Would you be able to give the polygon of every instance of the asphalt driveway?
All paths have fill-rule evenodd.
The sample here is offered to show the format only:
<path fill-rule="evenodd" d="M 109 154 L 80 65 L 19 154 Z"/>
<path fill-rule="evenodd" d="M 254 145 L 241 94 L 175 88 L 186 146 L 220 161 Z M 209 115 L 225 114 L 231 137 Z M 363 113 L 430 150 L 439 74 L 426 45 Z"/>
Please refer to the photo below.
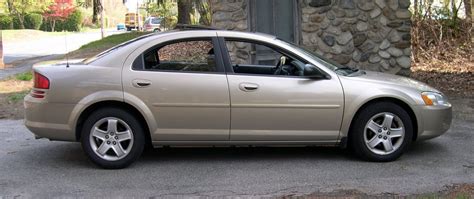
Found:
<path fill-rule="evenodd" d="M 26 197 L 113 197 L 117 196 L 158 197 L 215 196 L 266 196 L 297 195 L 319 192 L 329 192 L 354 189 L 369 194 L 391 193 L 405 195 L 409 194 L 435 192 L 441 190 L 444 186 L 459 183 L 474 183 L 474 99 L 453 100 L 455 112 L 452 128 L 445 135 L 433 140 L 417 143 L 398 161 L 387 163 L 372 163 L 360 161 L 346 151 L 336 148 L 324 147 L 278 148 L 180 148 L 156 149 L 147 153 L 137 162 L 129 168 L 121 170 L 101 170 L 88 161 L 78 143 L 52 142 L 45 140 L 35 140 L 30 132 L 22 125 L 22 121 L 8 120 L 0 120 L 0 196 L 13 197 L 17 196 Z"/>

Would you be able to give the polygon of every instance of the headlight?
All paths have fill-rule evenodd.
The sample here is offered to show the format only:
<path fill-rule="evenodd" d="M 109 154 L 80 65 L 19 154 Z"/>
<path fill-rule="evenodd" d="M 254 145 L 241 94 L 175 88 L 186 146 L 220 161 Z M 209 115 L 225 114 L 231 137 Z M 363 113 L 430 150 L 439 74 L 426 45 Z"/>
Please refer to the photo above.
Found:
<path fill-rule="evenodd" d="M 423 100 L 426 105 L 431 106 L 450 106 L 450 104 L 447 100 L 442 94 L 434 92 L 423 92 L 421 95 Z"/>

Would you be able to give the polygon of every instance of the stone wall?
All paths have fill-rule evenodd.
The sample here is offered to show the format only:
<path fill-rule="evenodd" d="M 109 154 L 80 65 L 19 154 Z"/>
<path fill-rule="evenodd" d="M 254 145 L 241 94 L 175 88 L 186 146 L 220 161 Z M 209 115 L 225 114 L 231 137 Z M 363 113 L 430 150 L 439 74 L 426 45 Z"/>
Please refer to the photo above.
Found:
<path fill-rule="evenodd" d="M 411 64 L 410 60 L 411 50 L 410 46 L 411 14 L 408 9 L 410 0 L 298 0 L 300 22 L 299 27 L 301 27 L 299 44 L 329 58 L 347 66 L 396 74 L 408 75 Z M 213 20 L 213 26 L 230 30 L 249 31 L 248 18 L 248 0 L 212 0 Z"/>
<path fill-rule="evenodd" d="M 300 44 L 311 48 L 317 52 L 342 64 L 363 69 L 392 73 L 405 74 L 409 74 L 411 52 L 410 43 L 411 15 L 408 9 L 410 2 L 408 0 L 300 0 L 299 5 L 301 9 L 301 18 L 302 40 Z"/>
<path fill-rule="evenodd" d="M 248 14 L 247 7 L 248 3 L 247 0 L 211 0 L 212 18 L 212 25 L 219 28 L 229 30 L 245 31 L 249 31 L 248 26 Z"/>

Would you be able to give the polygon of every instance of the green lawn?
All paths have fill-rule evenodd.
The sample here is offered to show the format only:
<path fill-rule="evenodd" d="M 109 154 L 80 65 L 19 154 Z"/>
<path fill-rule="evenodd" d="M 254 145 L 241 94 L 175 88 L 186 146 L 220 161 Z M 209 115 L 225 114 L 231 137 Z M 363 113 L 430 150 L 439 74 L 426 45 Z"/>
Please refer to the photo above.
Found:
<path fill-rule="evenodd" d="M 140 32 L 132 31 L 134 32 L 130 32 L 121 34 L 112 35 L 108 36 L 103 39 L 91 42 L 82 46 L 77 50 L 72 52 L 69 54 L 70 58 L 84 58 L 92 56 L 119 44 L 135 38 L 146 34 L 151 34 L 148 32 Z"/>

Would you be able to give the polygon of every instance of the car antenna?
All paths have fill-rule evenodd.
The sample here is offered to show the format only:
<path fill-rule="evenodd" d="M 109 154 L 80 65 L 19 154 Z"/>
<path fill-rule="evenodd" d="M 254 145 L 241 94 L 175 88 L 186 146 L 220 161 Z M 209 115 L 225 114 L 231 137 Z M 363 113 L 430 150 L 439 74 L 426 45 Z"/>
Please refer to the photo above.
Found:
<path fill-rule="evenodd" d="M 65 49 L 66 53 L 65 52 L 66 64 L 66 68 L 69 68 L 69 61 L 68 56 L 67 41 L 67 32 L 68 31 L 64 30 L 65 45 Z"/>

